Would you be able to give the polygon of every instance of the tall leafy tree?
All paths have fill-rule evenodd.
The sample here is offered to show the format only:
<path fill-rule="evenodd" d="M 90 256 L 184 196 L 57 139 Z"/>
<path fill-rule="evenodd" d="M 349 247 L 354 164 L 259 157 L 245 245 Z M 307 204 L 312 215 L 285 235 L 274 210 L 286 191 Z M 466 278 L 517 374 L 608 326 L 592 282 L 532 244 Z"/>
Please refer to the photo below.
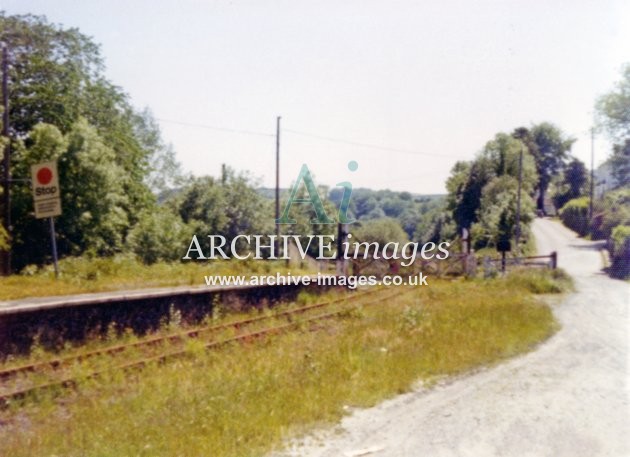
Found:
<path fill-rule="evenodd" d="M 57 218 L 58 246 L 60 255 L 78 255 L 88 252 L 98 255 L 112 254 L 123 249 L 123 236 L 130 227 L 129 219 L 126 210 L 128 197 L 120 179 L 124 173 L 114 159 L 115 153 L 98 134 L 95 128 L 89 125 L 84 118 L 75 123 L 67 134 L 63 135 L 56 126 L 42 123 L 36 125 L 28 136 L 28 141 L 16 144 L 14 172 L 19 176 L 29 176 L 31 165 L 42 161 L 57 160 L 61 185 L 62 215 Z M 23 184 L 13 187 L 13 198 L 14 229 L 13 250 L 16 267 L 20 268 L 29 263 L 40 263 L 46 260 L 48 250 L 41 248 L 42 240 L 48 240 L 47 224 L 43 221 L 35 219 L 32 213 L 32 199 L 30 187 Z"/>
<path fill-rule="evenodd" d="M 156 203 L 150 187 L 157 191 L 173 183 L 164 176 L 179 176 L 172 150 L 162 143 L 157 125 L 148 111 L 140 112 L 134 110 L 124 92 L 105 78 L 103 61 L 98 45 L 78 30 L 49 23 L 43 16 L 25 15 L 9 15 L 0 11 L 0 40 L 8 44 L 10 54 L 9 85 L 11 132 L 14 154 L 12 175 L 17 178 L 29 178 L 28 164 L 43 158 L 59 158 L 64 213 L 59 220 L 60 251 L 65 254 L 79 254 L 89 250 L 104 255 L 121 249 L 128 231 L 138 220 L 139 215 Z M 33 204 L 20 184 L 11 187 L 15 195 L 13 209 L 15 225 L 12 241 L 16 266 L 43 260 L 29 245 L 41 241 L 37 234 L 45 236 L 30 213 Z"/>
<path fill-rule="evenodd" d="M 586 184 L 588 183 L 588 173 L 586 167 L 583 162 L 576 158 L 574 158 L 567 166 L 564 175 L 565 183 L 567 184 L 570 198 L 577 198 L 584 192 Z"/>
<path fill-rule="evenodd" d="M 604 128 L 612 139 L 620 144 L 625 140 L 630 138 L 630 63 L 626 63 L 623 68 L 621 80 L 617 82 L 615 89 L 598 99 L 596 103 L 596 109 L 598 114 L 600 126 Z"/>
<path fill-rule="evenodd" d="M 623 144 L 617 144 L 613 146 L 613 151 L 607 162 L 611 165 L 611 173 L 614 180 L 614 187 L 618 188 L 623 187 L 630 187 L 630 138 L 624 141 Z"/>
<path fill-rule="evenodd" d="M 88 87 L 96 82 L 103 69 L 103 63 L 97 46 L 91 40 L 76 29 L 66 29 L 49 24 L 44 17 L 29 15 L 7 16 L 4 12 L 0 12 L 0 39 L 8 45 L 10 54 L 10 108 L 11 130 L 14 136 L 23 137 L 39 122 L 46 122 L 57 126 L 62 133 L 67 133 L 87 105 L 86 94 Z"/>
<path fill-rule="evenodd" d="M 247 235 L 267 233 L 273 233 L 273 214 L 271 202 L 263 197 L 256 191 L 257 183 L 245 174 L 238 174 L 227 167 L 221 180 L 210 177 L 202 177 L 193 179 L 184 189 L 167 203 L 175 208 L 184 222 L 189 226 L 190 230 L 201 238 L 211 235 L 223 235 L 229 243 L 238 235 Z"/>
<path fill-rule="evenodd" d="M 517 194 L 518 179 L 508 175 L 494 177 L 483 189 L 478 216 L 479 222 L 472 227 L 472 234 L 479 247 L 497 241 L 501 235 L 513 236 L 516 222 Z M 533 218 L 533 200 L 527 193 L 523 193 L 521 200 L 521 210 L 520 221 L 525 226 L 530 223 Z"/>
<path fill-rule="evenodd" d="M 65 28 L 48 22 L 44 16 L 20 15 L 10 16 L 0 11 L 0 40 L 8 44 L 10 52 L 9 86 L 11 130 L 13 138 L 24 139 L 36 124 L 44 122 L 55 126 L 65 135 L 81 117 L 96 128 L 98 133 L 115 152 L 114 159 L 131 178 L 123 182 L 130 194 L 130 203 L 142 206 L 150 196 L 146 188 L 141 186 L 148 169 L 150 150 L 142 131 L 146 124 L 143 119 L 131 106 L 125 93 L 104 77 L 104 64 L 98 45 L 76 28 Z"/>
<path fill-rule="evenodd" d="M 448 204 L 458 228 L 470 228 L 479 219 L 485 187 L 496 178 L 506 176 L 518 179 L 519 154 L 523 149 L 523 193 L 527 195 L 532 193 L 537 177 L 533 158 L 528 149 L 520 140 L 504 133 L 500 133 L 487 143 L 473 162 L 460 162 L 455 165 L 447 182 L 447 188 L 449 192 Z"/>
<path fill-rule="evenodd" d="M 522 140 L 529 148 L 535 159 L 538 174 L 537 191 L 537 208 L 544 212 L 544 204 L 547 191 L 553 177 L 563 170 L 572 145 L 576 139 L 566 137 L 560 129 L 547 121 L 533 126 L 530 130 L 522 127 L 516 130 L 513 135 Z"/>
<path fill-rule="evenodd" d="M 630 186 L 630 62 L 623 67 L 622 78 L 616 85 L 615 89 L 601 97 L 595 104 L 599 119 L 599 125 L 604 128 L 608 135 L 614 143 L 612 153 L 608 160 L 615 182 L 614 187 L 625 187 Z"/>
<path fill-rule="evenodd" d="M 585 194 L 586 188 L 589 181 L 588 172 L 583 162 L 576 158 L 573 158 L 567 165 L 562 176 L 562 180 L 559 184 L 556 184 L 557 189 L 552 198 L 554 202 L 555 207 L 559 209 L 563 207 L 569 200 L 580 197 Z"/>

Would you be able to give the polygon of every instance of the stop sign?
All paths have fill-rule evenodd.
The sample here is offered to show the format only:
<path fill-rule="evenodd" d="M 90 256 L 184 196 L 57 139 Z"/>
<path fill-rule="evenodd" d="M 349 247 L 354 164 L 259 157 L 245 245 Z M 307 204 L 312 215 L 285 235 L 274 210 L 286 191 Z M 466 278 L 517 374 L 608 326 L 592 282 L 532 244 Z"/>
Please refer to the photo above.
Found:
<path fill-rule="evenodd" d="M 36 177 L 38 184 L 44 185 L 48 185 L 51 181 L 53 177 L 53 173 L 51 169 L 45 166 L 43 167 L 38 170 Z"/>
<path fill-rule="evenodd" d="M 61 204 L 59 183 L 57 169 L 57 165 L 55 161 L 51 161 L 33 165 L 31 169 L 35 216 L 38 218 L 51 217 L 56 216 L 61 214 Z"/>

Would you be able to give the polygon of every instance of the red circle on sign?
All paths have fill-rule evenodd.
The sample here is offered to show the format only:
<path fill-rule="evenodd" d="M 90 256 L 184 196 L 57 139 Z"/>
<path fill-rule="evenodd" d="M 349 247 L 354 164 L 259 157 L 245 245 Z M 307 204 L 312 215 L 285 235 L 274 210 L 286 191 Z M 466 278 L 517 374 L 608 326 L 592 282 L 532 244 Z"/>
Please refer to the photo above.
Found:
<path fill-rule="evenodd" d="M 37 179 L 39 183 L 43 185 L 47 185 L 52 179 L 53 175 L 52 171 L 48 168 L 46 167 L 42 167 L 37 173 Z"/>

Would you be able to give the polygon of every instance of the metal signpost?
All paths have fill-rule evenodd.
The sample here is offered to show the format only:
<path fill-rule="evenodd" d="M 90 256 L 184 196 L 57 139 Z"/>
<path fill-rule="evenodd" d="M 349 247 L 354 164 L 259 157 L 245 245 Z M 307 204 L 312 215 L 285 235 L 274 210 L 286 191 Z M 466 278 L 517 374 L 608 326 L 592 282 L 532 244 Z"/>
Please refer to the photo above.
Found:
<path fill-rule="evenodd" d="M 39 219 L 45 218 L 49 218 L 53 259 L 56 277 L 59 276 L 57 251 L 54 221 L 53 217 L 61 215 L 61 204 L 57 165 L 56 161 L 50 161 L 31 166 L 33 196 L 34 200 L 35 217 Z"/>

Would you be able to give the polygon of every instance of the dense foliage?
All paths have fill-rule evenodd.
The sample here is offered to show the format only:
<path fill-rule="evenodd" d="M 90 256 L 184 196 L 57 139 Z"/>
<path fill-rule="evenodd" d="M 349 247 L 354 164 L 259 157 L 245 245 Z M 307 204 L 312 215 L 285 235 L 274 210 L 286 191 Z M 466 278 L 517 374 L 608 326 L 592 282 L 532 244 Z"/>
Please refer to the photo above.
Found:
<path fill-rule="evenodd" d="M 9 16 L 0 11 L 0 40 L 7 43 L 10 53 L 9 85 L 12 162 L 11 176 L 17 180 L 30 179 L 30 164 L 48 160 L 58 160 L 63 214 L 56 220 L 60 255 L 80 255 L 86 253 L 105 255 L 123 250 L 128 233 L 137 222 L 140 215 L 154 207 L 155 199 L 150 187 L 158 188 L 168 177 L 178 176 L 172 151 L 161 142 L 158 128 L 147 111 L 138 112 L 133 109 L 126 94 L 104 77 L 104 64 L 98 47 L 91 39 L 75 29 L 68 29 L 49 23 L 45 18 L 31 15 Z M 47 221 L 34 219 L 29 186 L 23 180 L 12 183 L 12 212 L 13 226 L 10 240 L 15 268 L 19 269 L 28 264 L 45 262 L 48 250 L 40 247 L 48 242 Z M 0 244 L 7 242 L 1 230 Z"/>
<path fill-rule="evenodd" d="M 611 153 L 605 164 L 610 171 L 612 182 L 607 182 L 608 191 L 594 197 L 592 215 L 590 211 L 590 199 L 587 195 L 590 183 L 583 163 L 573 160 L 565 170 L 563 174 L 555 183 L 554 203 L 560 208 L 560 217 L 564 224 L 582 236 L 589 236 L 595 240 L 607 240 L 608 248 L 611 258 L 610 272 L 612 276 L 621 278 L 630 276 L 630 92 L 630 64 L 624 67 L 621 80 L 616 86 L 614 90 L 603 96 L 596 103 L 599 125 L 607 134 L 613 145 Z"/>
<path fill-rule="evenodd" d="M 564 224 L 582 236 L 586 235 L 589 231 L 589 201 L 588 197 L 581 197 L 576 199 L 571 200 L 564 205 L 560 211 L 560 217 Z"/>
<path fill-rule="evenodd" d="M 596 104 L 596 108 L 601 126 L 606 132 L 613 143 L 613 147 L 607 162 L 610 168 L 613 179 L 612 187 L 617 190 L 607 193 L 596 205 L 598 210 L 592 222 L 592 237 L 600 239 L 608 239 L 608 243 L 612 261 L 611 274 L 616 277 L 630 277 L 630 99 L 630 64 L 625 64 L 622 73 L 622 77 L 613 90 L 599 99 Z"/>
<path fill-rule="evenodd" d="M 552 180 L 554 189 L 552 196 L 553 203 L 556 209 L 562 208 L 569 200 L 574 199 L 586 194 L 588 191 L 588 185 L 590 181 L 586 167 L 583 162 L 574 157 L 567 165 L 563 172 L 555 180 Z"/>
<path fill-rule="evenodd" d="M 180 260 L 192 235 L 223 235 L 229 242 L 239 234 L 274 233 L 273 200 L 260 191 L 257 180 L 225 168 L 221 177 L 183 178 L 172 148 L 161 140 L 160 129 L 148 110 L 135 110 L 124 92 L 104 77 L 104 64 L 98 45 L 76 29 L 67 29 L 34 15 L 9 16 L 0 11 L 0 38 L 10 48 L 10 124 L 13 178 L 20 180 L 12 184 L 12 230 L 10 235 L 0 225 L 0 249 L 11 246 L 15 269 L 48 262 L 48 228 L 47 221 L 34 219 L 31 190 L 28 184 L 31 164 L 57 159 L 59 168 L 63 214 L 55 220 L 60 256 L 104 256 L 131 251 L 145 263 Z M 472 160 L 456 163 L 447 182 L 448 197 L 415 195 L 387 190 L 354 189 L 347 215 L 357 220 L 350 229 L 366 239 L 391 238 L 421 242 L 452 240 L 463 229 L 469 229 L 476 248 L 494 247 L 499 239 L 516 236 L 519 158 L 522 153 L 522 183 L 520 220 L 525 238 L 536 207 L 543 212 L 548 191 L 565 222 L 580 233 L 603 239 L 626 232 L 614 228 L 630 224 L 628 195 L 622 189 L 630 184 L 630 130 L 628 126 L 630 69 L 628 65 L 617 88 L 597 101 L 600 121 L 615 142 L 610 161 L 617 190 L 596 205 L 596 218 L 590 220 L 582 198 L 590 185 L 584 164 L 568 155 L 573 141 L 552 124 L 545 122 L 495 135 Z M 311 224 L 312 206 L 300 203 L 291 210 L 298 223 L 280 228 L 284 234 L 336 234 L 336 224 Z M 336 215 L 344 190 L 319 188 L 327 214 Z M 319 246 L 312 244 L 309 253 L 315 254 Z"/>
<path fill-rule="evenodd" d="M 393 219 L 399 224 L 407 235 L 409 239 L 422 242 L 434 241 L 436 225 L 441 225 L 436 229 L 447 237 L 454 235 L 454 226 L 445 221 L 443 212 L 445 202 L 443 196 L 424 196 L 414 195 L 408 192 L 397 192 L 389 190 L 373 190 L 360 188 L 354 190 L 352 196 L 348 213 L 361 224 L 368 221 L 385 217 Z M 337 207 L 342 199 L 343 189 L 335 188 L 330 191 L 329 198 Z"/>
<path fill-rule="evenodd" d="M 500 233 L 500 221 L 504 222 L 502 230 L 508 232 L 500 235 L 510 237 L 514 236 L 516 227 L 519 165 L 519 155 L 523 153 L 522 170 L 521 211 L 520 220 L 524 229 L 534 216 L 534 203 L 532 198 L 538 183 L 538 177 L 535 158 L 528 149 L 526 142 L 514 135 L 499 133 L 492 140 L 488 142 L 473 161 L 456 163 L 447 182 L 448 198 L 448 207 L 459 230 L 469 228 L 475 247 L 496 246 Z"/>
<path fill-rule="evenodd" d="M 612 262 L 611 265 L 611 274 L 613 277 L 624 278 L 630 277 L 630 225 L 618 225 L 612 232 L 609 245 L 609 250 Z"/>

